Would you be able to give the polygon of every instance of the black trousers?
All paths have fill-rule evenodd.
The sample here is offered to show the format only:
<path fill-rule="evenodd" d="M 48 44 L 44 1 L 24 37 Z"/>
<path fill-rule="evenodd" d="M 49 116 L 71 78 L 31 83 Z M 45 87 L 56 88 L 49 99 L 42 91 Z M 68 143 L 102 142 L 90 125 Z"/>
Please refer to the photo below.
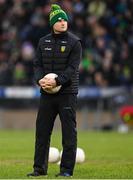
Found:
<path fill-rule="evenodd" d="M 69 172 L 72 176 L 73 172 L 75 163 L 76 154 L 77 142 L 76 117 L 77 94 L 62 94 L 46 95 L 42 94 L 40 98 L 40 102 L 39 109 L 36 122 L 36 139 L 35 148 L 34 165 L 34 169 L 41 170 L 42 170 L 46 173 L 47 173 L 48 165 L 48 155 L 50 144 L 50 139 L 55 119 L 58 113 L 61 121 L 62 133 L 62 140 L 63 152 L 60 167 L 60 172 Z"/>

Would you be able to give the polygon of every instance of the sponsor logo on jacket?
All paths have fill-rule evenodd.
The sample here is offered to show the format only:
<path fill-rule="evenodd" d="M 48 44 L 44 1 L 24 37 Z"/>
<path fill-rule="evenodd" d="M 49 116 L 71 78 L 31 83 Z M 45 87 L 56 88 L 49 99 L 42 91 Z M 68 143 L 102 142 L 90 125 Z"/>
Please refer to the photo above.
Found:
<path fill-rule="evenodd" d="M 47 47 L 43 49 L 46 51 L 51 51 L 52 49 L 53 48 Z"/>

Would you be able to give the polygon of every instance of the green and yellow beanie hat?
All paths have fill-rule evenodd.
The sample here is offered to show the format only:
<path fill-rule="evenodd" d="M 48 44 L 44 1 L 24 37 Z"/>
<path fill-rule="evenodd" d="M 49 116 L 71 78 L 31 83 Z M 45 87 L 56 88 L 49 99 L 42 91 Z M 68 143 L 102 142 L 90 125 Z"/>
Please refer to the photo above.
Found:
<path fill-rule="evenodd" d="M 50 26 L 52 26 L 58 21 L 61 19 L 63 19 L 67 21 L 68 21 L 68 17 L 66 13 L 64 13 L 66 12 L 62 10 L 60 6 L 56 4 L 52 4 L 51 7 L 50 18 L 49 16 L 50 20 Z"/>

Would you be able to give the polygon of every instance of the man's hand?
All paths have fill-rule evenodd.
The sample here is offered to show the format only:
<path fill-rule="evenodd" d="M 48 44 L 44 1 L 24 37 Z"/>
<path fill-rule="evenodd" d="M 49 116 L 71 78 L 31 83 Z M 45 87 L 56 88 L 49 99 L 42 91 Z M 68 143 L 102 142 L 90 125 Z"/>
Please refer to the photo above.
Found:
<path fill-rule="evenodd" d="M 45 77 L 39 80 L 40 87 L 41 86 L 44 90 L 47 89 L 52 89 L 52 88 L 56 87 L 56 83 L 55 79 L 51 78 L 45 78 Z"/>
<path fill-rule="evenodd" d="M 47 82 L 47 83 L 53 87 L 53 88 L 57 86 L 56 81 L 54 78 L 49 78 Z"/>

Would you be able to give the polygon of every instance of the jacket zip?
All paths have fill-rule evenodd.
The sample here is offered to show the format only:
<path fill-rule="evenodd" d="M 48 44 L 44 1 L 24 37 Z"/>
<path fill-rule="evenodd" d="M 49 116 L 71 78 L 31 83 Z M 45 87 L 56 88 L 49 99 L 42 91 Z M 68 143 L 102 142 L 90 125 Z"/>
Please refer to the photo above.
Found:
<path fill-rule="evenodd" d="M 54 64 L 55 52 L 56 43 L 56 39 L 54 37 L 54 42 L 53 49 L 54 47 L 53 51 L 52 64 L 52 72 L 54 72 Z"/>

